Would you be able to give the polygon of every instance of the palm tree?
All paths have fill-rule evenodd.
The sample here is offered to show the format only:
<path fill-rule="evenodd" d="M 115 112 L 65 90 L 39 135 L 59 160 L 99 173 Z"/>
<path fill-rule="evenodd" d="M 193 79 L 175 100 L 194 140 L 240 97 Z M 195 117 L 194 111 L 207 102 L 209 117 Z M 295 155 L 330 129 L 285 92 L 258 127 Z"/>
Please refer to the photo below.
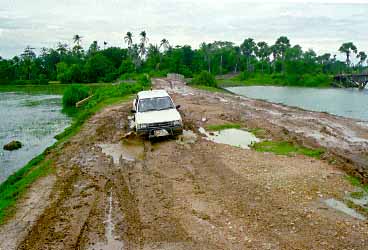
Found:
<path fill-rule="evenodd" d="M 240 46 L 241 49 L 244 56 L 246 57 L 247 61 L 247 71 L 249 71 L 250 67 L 250 58 L 255 51 L 256 47 L 256 44 L 252 38 L 247 38 L 249 39 L 245 39 L 243 43 Z"/>
<path fill-rule="evenodd" d="M 234 73 L 237 73 L 239 62 L 240 62 L 241 50 L 239 46 L 235 46 L 234 49 L 236 64 L 235 63 Z"/>
<path fill-rule="evenodd" d="M 103 42 L 104 46 L 104 48 L 105 50 L 108 43 L 105 41 Z"/>
<path fill-rule="evenodd" d="M 133 36 L 131 32 L 127 32 L 124 38 L 125 42 L 128 44 L 128 48 L 130 48 L 132 46 L 133 42 Z"/>
<path fill-rule="evenodd" d="M 290 42 L 290 41 L 286 36 L 282 36 L 278 38 L 275 44 L 276 46 L 276 48 L 281 56 L 281 57 L 284 61 L 285 57 L 285 53 L 287 49 L 291 47 Z"/>
<path fill-rule="evenodd" d="M 212 44 L 210 43 L 207 44 L 203 42 L 200 46 L 200 49 L 203 51 L 204 55 L 204 59 L 208 64 L 208 71 L 210 74 L 211 70 L 211 64 L 212 48 Z"/>
<path fill-rule="evenodd" d="M 76 45 L 80 46 L 80 45 L 82 38 L 80 35 L 77 34 L 73 36 L 73 40 Z"/>
<path fill-rule="evenodd" d="M 139 52 L 141 56 L 141 58 L 145 58 L 144 57 L 146 53 L 146 44 L 148 41 L 148 39 L 145 31 L 143 31 L 140 33 L 141 39 L 140 38 L 141 42 L 139 45 Z"/>
<path fill-rule="evenodd" d="M 260 59 L 261 63 L 262 71 L 263 74 L 263 65 L 265 61 L 269 61 L 269 57 L 271 53 L 271 52 L 270 48 L 266 42 L 258 42 L 255 51 L 256 56 Z"/>
<path fill-rule="evenodd" d="M 342 44 L 340 48 L 339 47 L 339 52 L 340 52 L 346 55 L 346 63 L 349 67 L 350 65 L 350 57 L 351 53 L 357 53 L 357 48 L 352 42 L 348 42 L 343 44 Z"/>
<path fill-rule="evenodd" d="M 141 43 L 145 45 L 147 44 L 145 43 L 147 43 L 149 39 L 148 40 L 147 35 L 145 31 L 143 31 L 140 33 L 141 39 Z"/>
<path fill-rule="evenodd" d="M 286 36 L 282 36 L 278 38 L 275 44 L 274 50 L 275 49 L 276 49 L 279 56 L 281 56 L 282 62 L 282 71 L 284 71 L 285 67 L 285 55 L 287 50 L 291 47 L 290 42 L 290 41 Z"/>
<path fill-rule="evenodd" d="M 146 48 L 144 43 L 140 43 L 139 46 L 139 53 L 142 59 L 146 54 Z"/>
<path fill-rule="evenodd" d="M 165 51 L 166 50 L 170 48 L 169 40 L 168 42 L 168 40 L 164 38 L 163 40 L 162 38 L 159 48 L 163 47 Z"/>
<path fill-rule="evenodd" d="M 367 54 L 364 52 L 362 51 L 357 54 L 357 58 L 361 60 L 359 60 L 359 64 L 361 67 L 367 58 Z"/>
<path fill-rule="evenodd" d="M 160 43 L 160 44 L 159 48 L 163 47 L 164 50 L 166 50 L 170 48 L 170 45 L 168 40 L 164 38 L 163 38 Z"/>
<path fill-rule="evenodd" d="M 82 37 L 79 35 L 77 34 L 73 36 L 73 41 L 75 45 L 73 48 L 73 52 L 74 50 L 78 55 L 79 53 L 82 48 L 80 44 L 81 44 Z"/>

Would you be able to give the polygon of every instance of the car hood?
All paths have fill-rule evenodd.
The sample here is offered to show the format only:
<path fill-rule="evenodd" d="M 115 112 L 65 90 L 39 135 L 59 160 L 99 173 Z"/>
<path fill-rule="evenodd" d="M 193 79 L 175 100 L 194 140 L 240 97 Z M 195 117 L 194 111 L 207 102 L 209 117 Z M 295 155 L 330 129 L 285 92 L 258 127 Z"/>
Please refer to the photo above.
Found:
<path fill-rule="evenodd" d="M 167 122 L 177 120 L 181 120 L 181 117 L 179 113 L 176 109 L 168 109 L 170 110 L 153 111 L 143 112 L 139 112 L 135 114 L 135 123 L 137 124 L 152 123 L 156 123 Z"/>

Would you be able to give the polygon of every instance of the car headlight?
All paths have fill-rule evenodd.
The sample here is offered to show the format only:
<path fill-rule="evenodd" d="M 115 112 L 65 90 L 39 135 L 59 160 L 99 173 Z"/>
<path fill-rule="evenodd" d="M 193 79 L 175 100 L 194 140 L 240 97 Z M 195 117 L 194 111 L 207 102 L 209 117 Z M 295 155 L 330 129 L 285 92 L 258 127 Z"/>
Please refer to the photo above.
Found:
<path fill-rule="evenodd" d="M 148 124 L 138 124 L 137 127 L 139 129 L 144 129 L 148 127 Z"/>
<path fill-rule="evenodd" d="M 174 122 L 173 120 L 173 125 L 176 126 L 181 126 L 182 125 L 182 121 L 180 120 L 175 120 Z"/>

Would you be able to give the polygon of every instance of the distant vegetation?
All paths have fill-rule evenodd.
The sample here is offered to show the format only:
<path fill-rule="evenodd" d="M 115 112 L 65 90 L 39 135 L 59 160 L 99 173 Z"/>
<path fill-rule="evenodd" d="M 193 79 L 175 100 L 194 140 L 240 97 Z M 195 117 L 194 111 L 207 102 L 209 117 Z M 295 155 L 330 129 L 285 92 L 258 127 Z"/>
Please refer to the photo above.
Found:
<path fill-rule="evenodd" d="M 344 72 L 360 72 L 366 69 L 367 57 L 365 51 L 358 51 L 357 47 L 351 42 L 342 44 L 338 51 L 346 57 L 345 61 L 338 60 L 336 56 L 328 53 L 318 55 L 312 50 L 303 51 L 300 45 L 292 45 L 287 37 L 283 36 L 277 39 L 274 44 L 270 45 L 262 41 L 257 42 L 251 38 L 247 38 L 239 45 L 226 41 L 216 41 L 212 43 L 202 43 L 198 49 L 192 49 L 189 45 L 179 46 L 172 46 L 167 39 L 163 39 L 159 44 L 150 44 L 146 32 L 142 31 L 138 37 L 129 32 L 122 36 L 122 43 L 126 44 L 128 48 L 114 47 L 109 47 L 106 41 L 101 48 L 97 41 L 92 42 L 86 50 L 82 46 L 83 38 L 79 35 L 73 36 L 74 44 L 59 43 L 56 48 L 42 48 L 40 54 L 36 55 L 34 48 L 27 46 L 22 54 L 11 59 L 0 59 L 0 84 L 47 84 L 51 81 L 58 81 L 62 83 L 85 83 L 108 82 L 137 80 L 136 77 L 146 73 L 152 76 L 164 76 L 167 72 L 179 73 L 189 78 L 194 78 L 193 84 L 197 82 L 209 86 L 217 85 L 210 76 L 232 73 L 241 74 L 230 81 L 245 84 L 267 84 L 307 86 L 327 86 L 331 83 L 332 75 Z M 352 64 L 352 57 L 357 57 L 358 63 Z"/>

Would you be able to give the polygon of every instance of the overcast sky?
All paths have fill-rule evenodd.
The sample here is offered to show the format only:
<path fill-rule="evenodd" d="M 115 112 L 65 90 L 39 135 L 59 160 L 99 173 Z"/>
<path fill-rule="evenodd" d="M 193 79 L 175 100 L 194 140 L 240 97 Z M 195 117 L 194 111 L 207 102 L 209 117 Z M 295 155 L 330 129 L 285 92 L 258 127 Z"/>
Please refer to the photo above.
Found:
<path fill-rule="evenodd" d="M 93 40 L 97 40 L 101 44 L 106 41 L 112 46 L 125 46 L 123 38 L 127 31 L 132 31 L 137 42 L 140 31 L 145 30 L 151 43 L 158 43 L 163 38 L 168 39 L 172 45 L 180 45 L 189 44 L 196 48 L 202 41 L 209 42 L 216 40 L 228 40 L 239 44 L 246 38 L 250 37 L 272 43 L 281 35 L 287 35 L 293 44 L 298 43 L 305 49 L 312 48 L 319 53 L 326 52 L 336 53 L 340 44 L 347 41 L 353 41 L 360 50 L 368 51 L 368 0 L 326 0 L 322 1 L 312 0 L 307 1 L 301 0 L 286 1 L 260 0 L 149 0 L 8 0 L 0 0 L 0 56 L 8 58 L 20 54 L 25 47 L 29 45 L 38 49 L 42 47 L 55 47 L 59 41 L 71 44 L 73 35 L 78 34 L 83 37 L 82 45 L 88 47 Z"/>

